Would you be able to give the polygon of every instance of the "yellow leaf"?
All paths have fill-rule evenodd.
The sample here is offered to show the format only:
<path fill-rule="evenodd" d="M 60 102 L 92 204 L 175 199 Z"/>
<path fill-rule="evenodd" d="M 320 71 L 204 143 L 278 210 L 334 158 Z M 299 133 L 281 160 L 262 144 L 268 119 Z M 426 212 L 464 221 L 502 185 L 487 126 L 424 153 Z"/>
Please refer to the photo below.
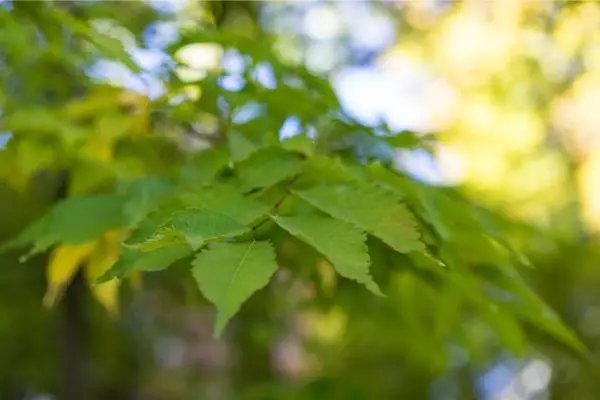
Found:
<path fill-rule="evenodd" d="M 52 253 L 49 264 L 47 268 L 47 280 L 48 286 L 46 294 L 44 298 L 44 304 L 48 307 L 54 305 L 58 297 L 75 274 L 80 266 L 92 252 L 95 246 L 95 242 L 90 242 L 80 245 L 75 245 L 65 244 L 57 246 Z"/>
<path fill-rule="evenodd" d="M 106 163 L 110 162 L 113 158 L 113 143 L 112 139 L 100 136 L 96 134 L 92 134 L 87 141 L 82 150 L 83 154 L 90 159 Z"/>
<path fill-rule="evenodd" d="M 108 233 L 99 240 L 93 252 L 90 257 L 86 270 L 87 276 L 91 283 L 94 281 L 107 270 L 117 261 L 120 251 L 120 244 L 122 233 L 119 229 Z M 91 285 L 92 293 L 97 299 L 110 313 L 115 314 L 118 312 L 118 288 L 119 282 L 117 279 L 97 285 Z"/>
<path fill-rule="evenodd" d="M 91 89 L 91 93 L 86 97 L 77 99 L 67 104 L 63 110 L 64 114 L 67 118 L 78 119 L 83 119 L 97 116 L 101 114 L 118 110 L 118 104 L 116 101 L 123 89 L 109 86 L 98 86 Z"/>
<path fill-rule="evenodd" d="M 132 272 L 129 278 L 129 282 L 133 290 L 139 290 L 141 287 L 141 275 L 140 271 L 136 271 Z"/>
<path fill-rule="evenodd" d="M 0 152 L 0 181 L 6 182 L 12 188 L 19 192 L 25 192 L 29 182 L 29 175 L 27 175 L 25 171 L 21 170 L 16 152 L 10 150 L 13 149 L 5 149 Z"/>
<path fill-rule="evenodd" d="M 149 129 L 149 101 L 148 97 L 139 94 L 131 91 L 123 92 L 119 97 L 119 105 L 127 110 L 131 119 L 131 134 L 145 134 Z"/>

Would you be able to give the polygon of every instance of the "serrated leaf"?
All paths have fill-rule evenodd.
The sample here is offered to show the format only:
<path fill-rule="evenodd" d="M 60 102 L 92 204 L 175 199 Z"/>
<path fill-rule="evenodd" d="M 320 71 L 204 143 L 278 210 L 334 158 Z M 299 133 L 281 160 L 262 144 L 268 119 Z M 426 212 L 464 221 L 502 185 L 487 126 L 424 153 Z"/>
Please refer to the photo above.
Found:
<path fill-rule="evenodd" d="M 395 195 L 376 185 L 364 182 L 355 182 L 346 184 L 328 185 L 320 185 L 295 191 L 300 197 L 314 206 L 336 218 L 353 224 L 381 239 L 392 248 L 402 253 L 408 253 L 414 251 L 424 251 L 424 245 L 419 239 L 420 235 L 416 228 L 416 222 L 410 212 L 397 199 Z"/>
<path fill-rule="evenodd" d="M 249 224 L 254 222 L 259 218 L 268 212 L 268 206 L 252 198 L 243 195 L 231 186 L 223 185 L 216 185 L 211 188 L 195 192 L 185 193 L 179 196 L 182 202 L 188 207 L 208 209 L 226 216 L 241 224 Z"/>
<path fill-rule="evenodd" d="M 316 214 L 291 217 L 273 216 L 276 223 L 291 234 L 311 245 L 331 261 L 335 269 L 340 275 L 363 284 L 372 292 L 378 295 L 383 295 L 379 287 L 372 278 L 369 271 L 370 261 L 366 241 L 366 235 L 361 231 L 348 223 Z"/>
<path fill-rule="evenodd" d="M 241 306 L 253 293 L 267 285 L 270 279 L 277 269 L 277 264 L 275 260 L 275 254 L 271 244 L 267 242 L 251 242 L 249 243 L 218 243 L 213 247 L 200 253 L 192 263 L 193 267 L 192 272 L 204 296 L 216 306 L 217 312 L 215 327 L 215 336 L 219 336 L 228 322 L 239 310 Z"/>
<path fill-rule="evenodd" d="M 237 165 L 238 174 L 242 182 L 242 187 L 245 191 L 253 189 L 270 187 L 278 183 L 291 178 L 296 175 L 301 171 L 302 162 L 294 155 L 277 148 L 270 148 L 255 153 L 247 159 Z"/>
<path fill-rule="evenodd" d="M 70 197 L 58 203 L 45 215 L 31 224 L 17 237 L 2 246 L 3 250 L 24 246 L 33 241 L 34 245 L 33 253 L 42 251 L 59 241 L 70 244 L 81 244 L 98 238 L 108 231 L 121 226 L 123 219 L 122 215 L 123 199 L 120 195 L 106 195 L 84 196 Z"/>
<path fill-rule="evenodd" d="M 186 244 L 175 244 L 162 247 L 156 250 L 144 252 L 133 249 L 125 248 L 122 253 L 118 261 L 107 271 L 98 278 L 95 282 L 97 284 L 109 281 L 115 278 L 121 279 L 126 277 L 137 271 L 156 271 L 168 268 L 172 264 L 176 261 L 189 255 L 192 253 L 192 248 Z"/>
<path fill-rule="evenodd" d="M 225 186 L 220 186 L 194 193 L 189 193 L 179 196 L 186 208 L 174 212 L 165 222 L 158 226 L 154 234 L 141 243 L 142 248 L 149 245 L 156 248 L 164 244 L 171 244 L 179 242 L 181 238 L 196 249 L 203 245 L 207 241 L 240 235 L 250 229 L 250 225 L 268 213 L 268 206 L 256 200 L 245 197 L 232 188 Z"/>
<path fill-rule="evenodd" d="M 156 245 L 159 243 L 166 244 L 177 243 L 176 237 L 181 237 L 191 246 L 196 250 L 210 240 L 221 239 L 234 236 L 238 236 L 246 231 L 248 227 L 225 215 L 211 210 L 199 209 L 189 209 L 178 212 L 162 227 L 158 231 L 150 240 Z"/>

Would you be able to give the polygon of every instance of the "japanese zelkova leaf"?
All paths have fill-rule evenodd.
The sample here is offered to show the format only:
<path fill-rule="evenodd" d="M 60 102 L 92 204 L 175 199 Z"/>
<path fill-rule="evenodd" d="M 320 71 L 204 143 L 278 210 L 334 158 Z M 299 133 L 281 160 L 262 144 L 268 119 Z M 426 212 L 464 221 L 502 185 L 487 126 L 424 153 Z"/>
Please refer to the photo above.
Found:
<path fill-rule="evenodd" d="M 361 228 L 380 239 L 397 251 L 404 253 L 408 253 L 412 251 L 424 251 L 424 246 L 420 239 L 420 235 L 416 227 L 416 220 L 403 204 L 399 202 L 394 194 L 374 184 L 363 182 L 354 182 L 345 184 L 329 185 L 320 185 L 296 191 L 297 195 L 314 206 L 336 218 L 348 222 Z"/>
<path fill-rule="evenodd" d="M 121 196 L 111 194 L 105 195 L 83 196 L 70 197 L 60 202 L 40 219 L 31 224 L 19 235 L 11 241 L 3 245 L 3 249 L 25 246 L 29 243 L 34 243 L 33 252 L 43 251 L 55 243 L 60 242 L 71 244 L 81 244 L 98 238 L 108 231 L 118 227 L 123 223 L 122 209 L 124 200 Z"/>
<path fill-rule="evenodd" d="M 247 190 L 270 187 L 278 183 L 293 177 L 301 171 L 302 163 L 294 154 L 275 148 L 269 148 L 255 153 L 245 160 L 237 165 L 238 174 L 242 182 L 242 189 Z"/>
<path fill-rule="evenodd" d="M 217 313 L 215 325 L 215 336 L 219 336 L 228 322 L 239 310 L 241 306 L 253 293 L 266 286 L 277 269 L 274 250 L 269 242 L 260 242 L 255 241 L 247 243 L 219 243 L 199 254 L 192 263 L 193 267 L 192 271 L 200 289 L 205 297 L 217 307 Z"/>
<path fill-rule="evenodd" d="M 192 248 L 186 244 L 174 244 L 162 247 L 152 251 L 141 251 L 127 248 L 123 249 L 119 260 L 108 270 L 103 273 L 95 282 L 97 284 L 109 281 L 115 278 L 121 279 L 126 277 L 136 271 L 155 271 L 162 270 L 167 268 L 176 261 L 185 257 L 192 253 Z"/>
<path fill-rule="evenodd" d="M 53 306 L 56 301 L 82 264 L 86 261 L 95 248 L 96 243 L 94 241 L 78 245 L 62 244 L 56 247 L 52 252 L 49 263 L 46 270 L 47 282 L 47 290 L 44 299 L 44 304 L 48 307 Z"/>
<path fill-rule="evenodd" d="M 239 222 L 229 216 L 210 209 L 202 208 L 190 208 L 185 210 L 178 212 L 162 227 L 158 231 L 151 239 L 151 241 L 163 241 L 163 239 L 167 239 L 166 243 L 173 243 L 168 237 L 181 237 L 190 245 L 195 249 L 200 248 L 207 240 L 220 239 L 240 235 L 250 228 L 247 225 Z"/>
<path fill-rule="evenodd" d="M 379 287 L 372 278 L 369 271 L 370 260 L 366 243 L 366 235 L 360 230 L 349 223 L 324 216 L 315 214 L 289 217 L 273 216 L 276 223 L 291 234 L 308 243 L 329 259 L 335 269 L 340 275 L 363 284 L 372 292 L 378 295 L 383 295 Z"/>
<path fill-rule="evenodd" d="M 225 238 L 239 235 L 250 229 L 252 223 L 268 213 L 268 206 L 253 199 L 241 195 L 232 188 L 224 186 L 218 186 L 213 188 L 180 196 L 186 207 L 176 212 L 164 223 L 145 242 L 155 248 L 162 243 L 176 243 L 179 236 L 196 249 L 209 240 Z"/>
<path fill-rule="evenodd" d="M 243 195 L 231 186 L 225 185 L 214 185 L 212 188 L 183 194 L 178 196 L 184 204 L 189 207 L 207 209 L 223 215 L 241 224 L 251 224 L 268 212 L 268 206 L 252 198 Z"/>

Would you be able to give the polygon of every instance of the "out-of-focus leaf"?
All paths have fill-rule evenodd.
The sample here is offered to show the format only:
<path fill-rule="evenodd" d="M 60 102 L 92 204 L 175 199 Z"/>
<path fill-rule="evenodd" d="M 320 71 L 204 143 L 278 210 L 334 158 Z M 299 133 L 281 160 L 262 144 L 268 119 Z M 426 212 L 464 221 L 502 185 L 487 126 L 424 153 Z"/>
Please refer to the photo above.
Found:
<path fill-rule="evenodd" d="M 31 108 L 18 110 L 8 115 L 2 117 L 1 129 L 19 133 L 23 132 L 30 133 L 39 133 L 43 134 L 60 132 L 68 126 L 68 122 L 60 119 L 56 112 L 50 109 L 42 108 Z"/>
<path fill-rule="evenodd" d="M 124 213 L 125 227 L 129 229 L 135 226 L 161 203 L 172 191 L 172 186 L 167 180 L 156 177 L 150 177 L 130 182 L 122 182 L 119 188 L 121 192 L 126 199 L 123 211 Z"/>
<path fill-rule="evenodd" d="M 94 250 L 97 243 L 93 241 L 77 245 L 63 244 L 56 247 L 53 251 L 50 257 L 50 261 L 47 267 L 47 291 L 44 300 L 44 304 L 49 307 L 55 304 L 57 299 L 80 267 L 87 259 Z"/>
<path fill-rule="evenodd" d="M 2 246 L 2 250 L 24 246 L 29 243 L 34 243 L 33 253 L 45 250 L 56 242 L 63 242 L 69 244 L 81 244 L 98 238 L 108 231 L 123 225 L 122 208 L 125 200 L 120 196 L 112 194 L 103 195 L 70 197 L 58 203 L 45 215 L 32 223 L 15 238 Z"/>
<path fill-rule="evenodd" d="M 298 152 L 307 156 L 313 156 L 315 152 L 315 145 L 313 141 L 304 134 L 300 134 L 287 139 L 281 141 L 281 147 L 289 151 L 294 151 Z"/>
<path fill-rule="evenodd" d="M 259 146 L 247 138 L 241 133 L 234 130 L 234 131 L 229 132 L 228 137 L 229 147 L 231 154 L 231 160 L 234 162 L 238 162 L 242 161 L 258 150 Z"/>
<path fill-rule="evenodd" d="M 270 148 L 255 153 L 244 161 L 238 164 L 237 168 L 242 184 L 244 190 L 270 187 L 280 182 L 291 178 L 298 174 L 301 170 L 302 162 L 292 154 L 275 148 Z"/>
<path fill-rule="evenodd" d="M 185 186 L 196 188 L 208 185 L 227 167 L 229 161 L 227 152 L 222 149 L 213 149 L 215 148 L 199 153 L 192 162 L 185 164 L 180 173 L 180 177 L 183 184 Z"/>
<path fill-rule="evenodd" d="M 74 196 L 78 196 L 85 195 L 96 192 L 100 189 L 104 189 L 109 186 L 112 186 L 115 178 L 115 173 L 109 165 L 93 160 L 84 159 L 76 162 L 71 171 L 69 183 L 69 195 Z"/>
<path fill-rule="evenodd" d="M 79 20 L 70 14 L 55 7 L 50 8 L 50 16 L 62 25 L 66 26 L 74 33 L 87 39 L 106 55 L 119 61 L 134 71 L 139 72 L 142 70 L 131 58 L 120 41 L 114 38 L 105 35 L 98 32 L 92 28 L 85 22 Z"/>
<path fill-rule="evenodd" d="M 120 244 L 122 232 L 121 229 L 108 233 L 98 240 L 86 266 L 86 271 L 89 282 L 94 283 L 96 279 L 112 267 L 118 259 L 120 254 Z M 118 313 L 118 295 L 119 281 L 111 281 L 92 286 L 92 293 L 111 315 Z"/>

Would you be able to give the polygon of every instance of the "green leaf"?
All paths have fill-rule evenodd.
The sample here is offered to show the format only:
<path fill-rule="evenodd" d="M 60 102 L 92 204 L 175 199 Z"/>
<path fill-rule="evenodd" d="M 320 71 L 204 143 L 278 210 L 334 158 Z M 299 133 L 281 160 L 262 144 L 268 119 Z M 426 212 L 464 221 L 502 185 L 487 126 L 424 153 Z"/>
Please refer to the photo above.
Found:
<path fill-rule="evenodd" d="M 391 145 L 401 148 L 415 148 L 422 147 L 423 142 L 426 138 L 420 136 L 413 132 L 409 131 L 403 131 L 391 136 L 385 136 L 383 139 Z"/>
<path fill-rule="evenodd" d="M 247 159 L 237 165 L 238 172 L 242 182 L 242 186 L 244 190 L 270 187 L 278 183 L 291 178 L 296 175 L 301 171 L 302 162 L 295 155 L 276 148 L 269 148 L 255 153 Z"/>
<path fill-rule="evenodd" d="M 11 241 L 3 245 L 1 249 L 8 249 L 23 246 L 29 243 L 34 242 L 33 254 L 44 250 L 58 242 L 73 244 L 80 244 L 97 238 L 106 232 L 122 225 L 123 219 L 122 211 L 124 200 L 121 196 L 112 194 L 108 195 L 80 196 L 68 198 L 60 202 L 44 216 L 27 227 L 21 234 Z"/>
<path fill-rule="evenodd" d="M 366 235 L 361 231 L 350 224 L 324 216 L 315 214 L 289 217 L 272 216 L 277 224 L 288 232 L 309 244 L 329 259 L 338 273 L 346 278 L 354 280 L 365 285 L 369 290 L 377 295 L 383 295 L 380 289 L 369 274 L 370 261 L 366 241 Z"/>
<path fill-rule="evenodd" d="M 229 161 L 227 152 L 222 149 L 212 148 L 212 149 L 201 152 L 189 163 L 183 166 L 180 172 L 180 179 L 183 185 L 196 188 L 198 187 L 207 186 L 226 168 Z"/>
<path fill-rule="evenodd" d="M 353 224 L 361 228 L 379 238 L 394 249 L 402 253 L 408 253 L 412 251 L 424 251 L 423 243 L 419 239 L 420 235 L 416 228 L 416 222 L 410 212 L 399 202 L 394 194 L 376 185 L 364 182 L 351 183 L 332 185 L 320 185 L 296 191 L 299 196 L 314 206 L 336 218 Z"/>
<path fill-rule="evenodd" d="M 117 262 L 101 276 L 96 281 L 97 284 L 109 281 L 115 278 L 121 279 L 126 277 L 135 271 L 157 271 L 167 268 L 176 261 L 193 253 L 191 247 L 186 244 L 174 244 L 176 245 L 167 246 L 148 252 L 137 251 L 133 249 L 125 248 Z"/>
<path fill-rule="evenodd" d="M 131 228 L 137 225 L 147 214 L 155 209 L 171 192 L 172 188 L 168 181 L 157 177 L 149 177 L 147 178 L 138 180 L 131 182 L 122 182 L 118 189 L 126 198 L 126 202 L 124 206 L 125 228 Z"/>
<path fill-rule="evenodd" d="M 313 156 L 315 151 L 315 144 L 306 134 L 300 134 L 281 141 L 281 145 L 285 150 L 298 152 L 307 156 Z"/>
<path fill-rule="evenodd" d="M 171 243 L 170 237 L 176 238 L 181 237 L 195 249 L 200 247 L 210 240 L 221 239 L 241 235 L 249 229 L 247 225 L 240 223 L 228 216 L 212 210 L 197 208 L 199 209 L 189 209 L 178 212 L 162 227 L 158 231 L 153 237 L 149 239 L 149 242 Z"/>
<path fill-rule="evenodd" d="M 141 68 L 133 61 L 124 47 L 120 40 L 114 38 L 100 33 L 95 30 L 85 22 L 79 20 L 70 14 L 52 6 L 50 16 L 52 17 L 62 25 L 66 26 L 74 33 L 87 39 L 105 55 L 121 62 L 129 68 L 136 72 L 140 72 Z"/>
<path fill-rule="evenodd" d="M 38 133 L 54 133 L 59 132 L 69 125 L 69 123 L 60 118 L 58 114 L 49 109 L 41 108 L 31 108 L 29 109 L 22 109 L 16 110 L 10 114 L 3 117 L 0 126 L 3 130 L 8 130 L 20 133 L 25 132 L 29 133 L 33 132 Z"/>
<path fill-rule="evenodd" d="M 218 186 L 213 188 L 204 190 L 194 193 L 188 193 L 180 195 L 180 199 L 186 207 L 175 212 L 161 224 L 157 228 L 154 233 L 137 247 L 143 248 L 149 246 L 154 249 L 160 245 L 177 242 L 180 238 L 186 241 L 194 248 L 198 248 L 210 240 L 219 239 L 236 236 L 248 231 L 257 220 L 268 213 L 268 206 L 256 200 L 245 197 L 229 186 Z"/>
<path fill-rule="evenodd" d="M 204 208 L 224 215 L 232 219 L 241 224 L 251 224 L 268 212 L 268 206 L 252 198 L 243 195 L 231 186 L 223 185 L 216 185 L 209 189 L 182 194 L 179 197 L 186 206 L 196 208 Z"/>
<path fill-rule="evenodd" d="M 73 166 L 70 171 L 69 192 L 69 196 L 97 193 L 103 189 L 114 185 L 115 174 L 111 167 L 104 163 L 93 160 L 79 159 Z"/>
<path fill-rule="evenodd" d="M 354 173 L 351 169 L 344 165 L 340 159 L 336 158 L 321 156 L 314 156 L 307 159 L 303 166 L 301 174 L 296 181 L 296 185 L 300 187 L 321 184 L 336 184 L 358 180 L 358 175 Z"/>
<path fill-rule="evenodd" d="M 271 244 L 267 242 L 253 242 L 247 243 L 219 243 L 199 254 L 192 263 L 193 267 L 192 271 L 200 289 L 205 297 L 217 307 L 217 314 L 215 326 L 215 336 L 219 336 L 228 322 L 239 310 L 241 306 L 253 293 L 267 285 L 271 277 L 277 269 L 274 252 Z"/>
<path fill-rule="evenodd" d="M 239 162 L 247 158 L 259 149 L 259 146 L 246 137 L 242 133 L 235 131 L 231 131 L 228 135 L 228 141 L 229 147 L 231 154 L 231 160 L 234 162 Z"/>
<path fill-rule="evenodd" d="M 493 285 L 506 291 L 505 293 L 514 296 L 511 300 L 501 302 L 501 307 L 506 310 L 510 310 L 518 317 L 522 320 L 526 321 L 538 329 L 550 335 L 555 339 L 579 353 L 581 355 L 585 355 L 589 354 L 589 350 L 583 342 L 577 336 L 561 319 L 526 283 L 512 268 L 497 268 L 496 269 L 496 275 L 493 280 Z"/>

